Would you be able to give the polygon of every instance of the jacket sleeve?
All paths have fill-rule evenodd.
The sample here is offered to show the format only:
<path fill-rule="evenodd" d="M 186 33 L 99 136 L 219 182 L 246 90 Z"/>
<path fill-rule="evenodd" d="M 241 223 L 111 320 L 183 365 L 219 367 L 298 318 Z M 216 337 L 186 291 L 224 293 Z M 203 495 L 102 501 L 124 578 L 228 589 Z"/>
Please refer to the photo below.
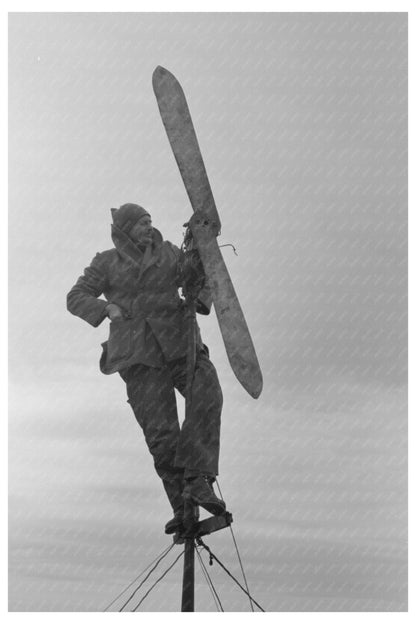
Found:
<path fill-rule="evenodd" d="M 99 298 L 105 287 L 107 279 L 107 275 L 106 266 L 100 253 L 97 253 L 90 265 L 84 270 L 84 274 L 78 278 L 76 284 L 72 287 L 67 296 L 67 307 L 68 311 L 84 320 L 96 328 L 107 316 L 105 309 L 109 302 Z"/>

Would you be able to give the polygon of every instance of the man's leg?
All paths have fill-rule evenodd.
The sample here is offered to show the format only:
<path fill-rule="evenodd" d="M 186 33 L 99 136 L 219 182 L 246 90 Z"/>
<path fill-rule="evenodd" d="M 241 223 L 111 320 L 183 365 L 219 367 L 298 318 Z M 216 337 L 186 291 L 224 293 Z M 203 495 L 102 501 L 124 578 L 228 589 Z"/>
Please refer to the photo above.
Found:
<path fill-rule="evenodd" d="M 165 529 L 169 532 L 173 532 L 181 525 L 183 517 L 183 500 L 182 496 L 184 471 L 174 465 L 177 446 L 180 432 L 178 420 L 175 393 L 170 372 L 167 367 L 161 368 L 154 368 L 141 365 L 135 365 L 120 374 L 126 383 L 128 398 L 137 421 L 143 430 L 146 442 L 154 460 L 155 469 L 160 477 L 175 515 L 173 520 L 169 522 Z"/>
<path fill-rule="evenodd" d="M 225 509 L 225 503 L 216 497 L 212 489 L 212 483 L 218 473 L 220 438 L 220 427 L 222 403 L 222 393 L 215 368 L 204 350 L 200 349 L 197 353 L 194 379 L 192 389 L 191 408 L 185 419 L 179 436 L 175 461 L 175 465 L 184 469 L 187 488 L 195 502 L 214 514 L 221 514 Z M 184 395 L 186 387 L 186 360 L 182 359 L 169 363 L 175 387 Z"/>

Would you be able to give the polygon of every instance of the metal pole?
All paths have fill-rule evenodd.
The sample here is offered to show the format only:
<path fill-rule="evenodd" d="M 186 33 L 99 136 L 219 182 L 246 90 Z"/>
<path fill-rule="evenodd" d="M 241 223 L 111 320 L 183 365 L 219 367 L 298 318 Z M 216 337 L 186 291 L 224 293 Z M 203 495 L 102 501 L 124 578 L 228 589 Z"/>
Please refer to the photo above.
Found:
<path fill-rule="evenodd" d="M 184 570 L 183 573 L 182 600 L 181 612 L 194 612 L 194 570 L 195 550 L 194 537 L 185 538 Z"/>
<path fill-rule="evenodd" d="M 194 566 L 195 556 L 195 539 L 192 533 L 193 524 L 198 520 L 199 514 L 198 506 L 194 505 L 192 499 L 184 493 L 184 523 L 185 529 L 188 535 L 185 539 L 185 546 L 182 593 L 182 612 L 194 612 L 194 586 L 195 570 Z M 196 296 L 190 288 L 185 294 L 187 327 L 188 333 L 186 387 L 185 396 L 185 419 L 191 417 L 192 403 L 192 389 L 196 359 L 196 337 L 195 333 L 196 317 Z"/>
<path fill-rule="evenodd" d="M 188 334 L 187 339 L 187 366 L 186 379 L 185 402 L 185 411 L 186 417 L 190 417 L 191 408 L 192 390 L 193 381 L 195 368 L 196 356 L 195 324 L 196 320 L 196 306 L 195 301 L 190 298 L 186 298 L 186 313 L 185 317 L 187 320 L 187 330 Z"/>

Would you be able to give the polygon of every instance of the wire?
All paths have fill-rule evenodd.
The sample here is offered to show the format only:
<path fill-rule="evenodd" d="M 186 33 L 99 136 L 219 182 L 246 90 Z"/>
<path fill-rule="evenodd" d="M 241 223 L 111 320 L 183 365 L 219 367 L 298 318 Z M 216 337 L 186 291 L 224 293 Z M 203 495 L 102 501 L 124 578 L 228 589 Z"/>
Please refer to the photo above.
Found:
<path fill-rule="evenodd" d="M 138 586 L 119 610 L 119 612 L 122 612 L 125 607 L 128 603 L 142 586 L 159 564 L 167 555 L 174 546 L 175 544 L 174 542 L 158 559 L 155 565 L 141 582 Z"/>
<path fill-rule="evenodd" d="M 266 612 L 250 595 L 246 590 L 239 582 L 231 573 L 212 552 L 208 546 L 203 542 L 201 538 L 197 538 L 197 543 L 210 553 L 210 559 L 217 561 L 217 562 L 237 584 L 251 599 L 259 608 L 262 612 Z"/>
<path fill-rule="evenodd" d="M 222 605 L 217 592 L 214 586 L 207 569 L 203 561 L 200 552 L 196 547 L 196 551 L 200 565 L 208 585 L 214 600 L 217 610 L 224 612 Z M 217 607 L 219 603 L 220 608 Z"/>
<path fill-rule="evenodd" d="M 104 610 L 105 613 L 123 594 L 125 592 L 140 578 L 157 559 L 163 555 L 168 554 L 172 547 L 172 545 L 168 547 L 153 560 L 135 579 L 124 589 L 111 601 Z"/>
<path fill-rule="evenodd" d="M 230 243 L 228 244 L 219 245 L 219 247 L 231 246 L 233 249 L 235 255 L 238 256 L 238 254 L 234 245 Z"/>
<path fill-rule="evenodd" d="M 240 566 L 245 584 L 248 596 L 249 596 L 251 611 L 254 612 L 254 610 L 251 597 L 250 598 L 250 593 L 247 580 L 243 566 L 239 551 L 233 530 L 231 524 L 229 526 L 235 547 L 237 554 Z M 216 480 L 220 496 L 222 500 L 224 500 L 218 480 Z"/>
<path fill-rule="evenodd" d="M 207 575 L 207 571 L 205 568 L 204 564 L 202 563 L 202 559 L 200 554 L 197 548 L 195 548 L 198 558 L 200 566 L 208 586 L 210 590 L 213 597 L 214 601 L 217 611 L 219 611 L 218 605 L 217 601 L 216 596 L 211 585 L 211 580 Z"/>
<path fill-rule="evenodd" d="M 135 608 L 134 608 L 132 612 L 136 612 L 138 608 L 156 585 L 157 585 L 159 581 L 161 581 L 168 572 L 173 568 L 176 563 L 180 558 L 180 557 L 184 555 L 185 550 L 183 550 L 175 560 L 155 582 L 146 593 Z"/>

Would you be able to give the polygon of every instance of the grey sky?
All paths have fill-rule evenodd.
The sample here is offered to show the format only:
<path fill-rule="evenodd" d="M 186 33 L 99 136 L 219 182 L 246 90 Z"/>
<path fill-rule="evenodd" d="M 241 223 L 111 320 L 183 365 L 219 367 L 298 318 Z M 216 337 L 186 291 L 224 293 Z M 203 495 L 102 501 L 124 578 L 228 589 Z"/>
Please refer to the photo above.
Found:
<path fill-rule="evenodd" d="M 227 246 L 223 251 L 255 343 L 264 376 L 264 392 L 255 402 L 239 386 L 229 367 L 214 315 L 199 322 L 222 383 L 225 397 L 220 483 L 235 520 L 235 529 L 254 596 L 268 611 L 401 610 L 406 608 L 406 509 L 407 75 L 407 19 L 405 14 L 37 14 L 11 14 L 9 34 L 10 224 L 10 609 L 16 611 L 100 610 L 170 542 L 161 530 L 170 512 L 118 377 L 105 377 L 97 370 L 101 344 L 107 337 L 106 323 L 96 330 L 65 312 L 65 294 L 96 252 L 110 247 L 110 208 L 132 200 L 146 206 L 165 237 L 178 244 L 191 209 L 163 128 L 151 86 L 152 71 L 159 64 L 174 72 L 185 90 L 222 221 L 221 243 L 234 243 L 238 257 Z M 179 609 L 179 568 L 145 604 L 150 611 Z M 227 610 L 248 610 L 248 604 L 215 569 Z M 229 534 L 212 536 L 210 547 L 229 564 L 237 566 Z M 208 611 L 215 605 L 199 577 L 197 608 Z"/>

